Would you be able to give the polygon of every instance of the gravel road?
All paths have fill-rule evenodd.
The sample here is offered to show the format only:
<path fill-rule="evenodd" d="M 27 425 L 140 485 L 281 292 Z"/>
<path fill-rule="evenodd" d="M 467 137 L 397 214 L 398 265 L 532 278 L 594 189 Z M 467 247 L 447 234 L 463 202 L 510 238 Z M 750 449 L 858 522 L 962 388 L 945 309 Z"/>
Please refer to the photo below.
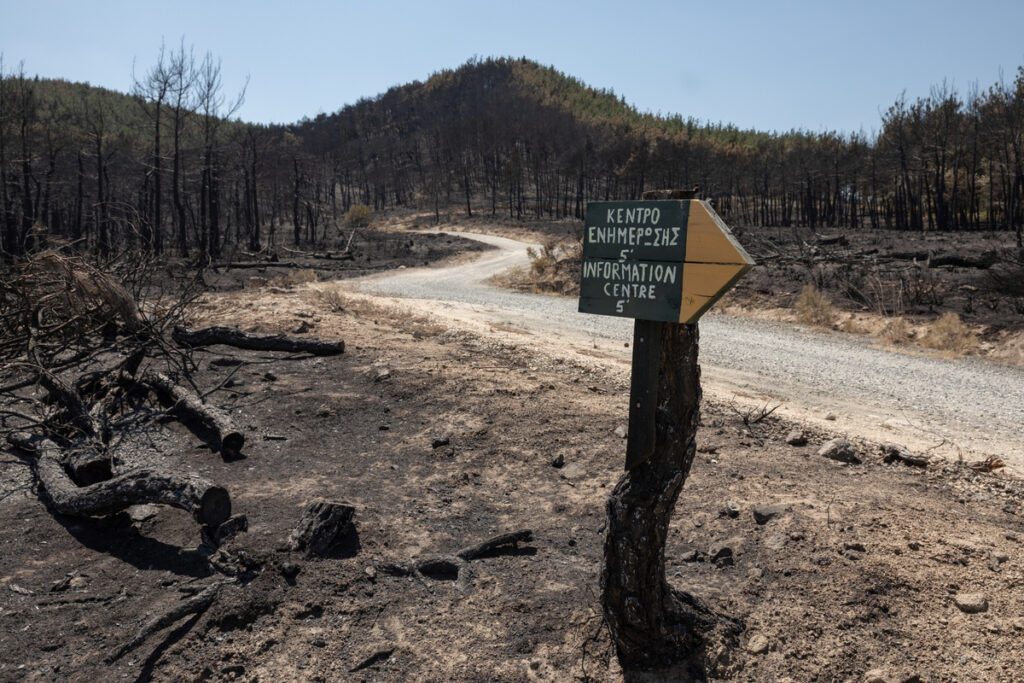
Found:
<path fill-rule="evenodd" d="M 1024 474 L 1024 370 L 975 359 L 944 360 L 919 354 L 898 353 L 875 347 L 868 337 L 832 332 L 820 332 L 799 326 L 711 313 L 700 319 L 701 359 L 704 393 L 751 407 L 781 403 L 779 413 L 801 421 L 877 440 L 891 440 L 947 457 L 975 458 L 994 454 L 1004 459 L 1016 474 Z M 511 292 L 489 285 L 484 280 L 507 267 L 526 264 L 526 243 L 488 235 L 454 233 L 496 246 L 476 261 L 438 268 L 407 269 L 350 282 L 362 292 L 408 300 L 409 305 L 453 321 L 481 320 L 507 335 L 519 332 L 563 349 L 568 345 L 594 356 L 593 349 L 602 349 L 609 363 L 628 364 L 630 353 L 624 344 L 632 339 L 632 320 L 577 313 L 577 299 Z"/>

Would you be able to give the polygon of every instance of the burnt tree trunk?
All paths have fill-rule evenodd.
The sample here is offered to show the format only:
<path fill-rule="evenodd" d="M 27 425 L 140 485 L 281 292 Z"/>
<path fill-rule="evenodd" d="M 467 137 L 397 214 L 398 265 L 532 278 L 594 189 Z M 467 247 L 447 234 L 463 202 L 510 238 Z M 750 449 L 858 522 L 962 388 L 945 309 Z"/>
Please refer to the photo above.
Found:
<path fill-rule="evenodd" d="M 13 432 L 8 437 L 8 442 L 17 447 L 35 453 L 34 470 L 48 498 L 58 513 L 80 517 L 112 514 L 134 505 L 155 503 L 168 505 L 186 510 L 198 523 L 216 527 L 230 517 L 231 506 L 228 491 L 196 475 L 174 475 L 151 468 L 134 469 L 106 480 L 80 487 L 69 477 L 64 465 L 64 452 L 53 441 L 22 432 Z"/>
<path fill-rule="evenodd" d="M 664 553 L 671 514 L 691 468 L 695 454 L 701 392 L 698 358 L 698 325 L 668 324 L 662 325 L 653 449 L 649 455 L 625 473 L 606 502 L 607 526 L 601 580 L 603 612 L 623 667 L 644 669 L 685 662 L 694 675 L 703 675 L 706 643 L 726 640 L 738 630 L 736 624 L 715 614 L 694 597 L 676 591 L 666 582 Z"/>

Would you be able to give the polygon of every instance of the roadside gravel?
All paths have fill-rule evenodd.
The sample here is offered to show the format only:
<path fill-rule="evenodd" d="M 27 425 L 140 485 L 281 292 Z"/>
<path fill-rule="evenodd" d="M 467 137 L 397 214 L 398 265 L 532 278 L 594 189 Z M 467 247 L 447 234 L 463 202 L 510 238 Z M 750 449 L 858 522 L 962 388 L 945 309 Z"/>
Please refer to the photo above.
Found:
<path fill-rule="evenodd" d="M 951 360 L 878 348 L 869 338 L 842 333 L 817 331 L 799 326 L 711 313 L 700 320 L 703 385 L 709 395 L 751 406 L 781 403 L 780 414 L 875 440 L 891 440 L 953 459 L 995 455 L 1004 459 L 1018 475 L 1024 472 L 1024 370 L 971 358 Z M 564 348 L 568 345 L 590 356 L 605 356 L 609 362 L 628 363 L 632 320 L 578 313 L 576 299 L 512 292 L 487 284 L 486 279 L 505 268 L 528 264 L 525 242 L 485 235 L 453 232 L 497 247 L 474 261 L 445 267 L 401 270 L 349 282 L 351 286 L 369 294 L 405 299 L 410 306 L 456 323 L 470 319 L 489 322 L 508 335 L 516 332 L 532 335 L 530 341 Z"/>

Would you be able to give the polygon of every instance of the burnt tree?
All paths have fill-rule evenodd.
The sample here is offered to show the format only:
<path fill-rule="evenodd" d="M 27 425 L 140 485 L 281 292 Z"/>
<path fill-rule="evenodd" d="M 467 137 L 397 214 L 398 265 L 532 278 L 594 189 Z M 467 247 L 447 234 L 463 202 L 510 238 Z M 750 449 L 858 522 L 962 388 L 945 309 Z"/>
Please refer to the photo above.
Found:
<path fill-rule="evenodd" d="M 664 323 L 660 331 L 653 446 L 646 459 L 634 465 L 620 480 L 606 502 L 607 525 L 601 579 L 603 612 L 623 667 L 644 669 L 682 663 L 696 676 L 706 670 L 705 653 L 708 644 L 734 640 L 741 627 L 738 623 L 714 613 L 697 598 L 674 590 L 665 579 L 665 547 L 671 514 L 694 461 L 701 395 L 697 325 Z"/>

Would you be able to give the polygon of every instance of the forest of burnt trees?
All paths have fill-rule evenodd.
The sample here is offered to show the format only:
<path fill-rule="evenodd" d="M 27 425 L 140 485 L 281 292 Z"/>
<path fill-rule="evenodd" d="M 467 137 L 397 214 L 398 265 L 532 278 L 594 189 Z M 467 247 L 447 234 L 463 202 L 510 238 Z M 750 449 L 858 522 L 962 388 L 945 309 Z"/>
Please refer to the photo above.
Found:
<path fill-rule="evenodd" d="M 1009 81 L 962 94 L 944 85 L 912 103 L 901 97 L 882 114 L 878 135 L 805 132 L 769 133 L 636 112 L 614 93 L 590 88 L 575 79 L 525 59 L 479 59 L 327 114 L 290 125 L 253 125 L 235 119 L 244 95 L 224 92 L 218 62 L 209 55 L 199 59 L 183 46 L 160 50 L 156 63 L 137 75 L 131 95 L 63 81 L 35 79 L 0 66 L 0 232 L 4 261 L 16 260 L 58 239 L 81 251 L 103 255 L 131 250 L 212 260 L 224 257 L 226 248 L 257 252 L 274 245 L 319 242 L 335 231 L 344 212 L 354 204 L 427 210 L 541 219 L 580 218 L 586 200 L 638 198 L 645 189 L 698 186 L 731 224 L 928 231 L 1012 230 L 1021 248 L 1024 219 L 1024 66 Z"/>

